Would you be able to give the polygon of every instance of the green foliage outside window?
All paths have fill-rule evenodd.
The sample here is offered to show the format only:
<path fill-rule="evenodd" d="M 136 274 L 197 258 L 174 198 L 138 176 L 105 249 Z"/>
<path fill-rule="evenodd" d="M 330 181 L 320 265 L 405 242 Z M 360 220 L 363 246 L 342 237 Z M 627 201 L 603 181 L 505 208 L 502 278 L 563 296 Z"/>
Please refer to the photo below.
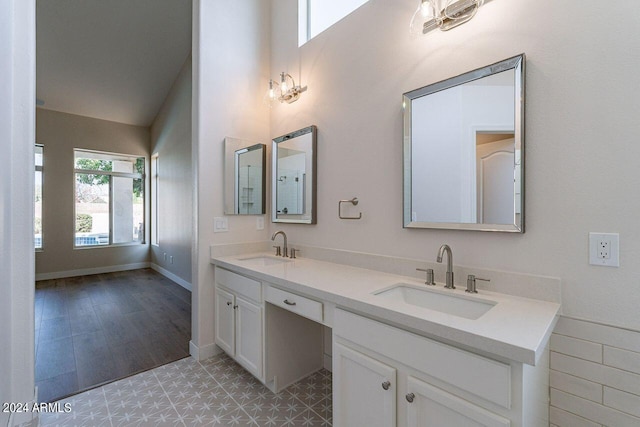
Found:
<path fill-rule="evenodd" d="M 88 214 L 77 214 L 76 221 L 76 232 L 91 232 L 92 230 L 92 216 Z"/>

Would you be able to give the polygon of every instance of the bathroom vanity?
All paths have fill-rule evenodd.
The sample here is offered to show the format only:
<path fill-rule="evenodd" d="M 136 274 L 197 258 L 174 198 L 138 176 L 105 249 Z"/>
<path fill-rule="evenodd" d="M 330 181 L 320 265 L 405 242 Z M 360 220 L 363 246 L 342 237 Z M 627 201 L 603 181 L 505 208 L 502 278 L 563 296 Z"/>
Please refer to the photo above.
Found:
<path fill-rule="evenodd" d="M 277 257 L 264 253 L 211 258 L 215 271 L 216 314 L 215 343 L 273 391 L 278 391 L 323 366 L 323 331 L 325 326 L 332 328 L 333 426 L 548 426 L 548 339 L 553 329 L 560 306 L 556 303 L 517 297 L 480 290 L 480 294 L 467 294 L 461 286 L 456 289 L 444 289 L 442 283 L 430 288 L 413 278 L 310 259 Z"/>

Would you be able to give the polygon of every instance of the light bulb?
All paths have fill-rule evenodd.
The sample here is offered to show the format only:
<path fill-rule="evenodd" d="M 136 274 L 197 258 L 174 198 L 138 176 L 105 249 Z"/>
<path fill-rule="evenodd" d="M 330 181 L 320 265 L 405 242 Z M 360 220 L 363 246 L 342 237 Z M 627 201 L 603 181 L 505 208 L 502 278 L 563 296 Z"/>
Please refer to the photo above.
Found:
<path fill-rule="evenodd" d="M 270 79 L 269 83 L 268 96 L 271 100 L 275 99 L 276 97 L 274 88 L 274 84 L 273 80 Z"/>
<path fill-rule="evenodd" d="M 440 21 L 436 15 L 433 0 L 422 0 L 412 17 L 410 24 L 410 34 L 415 37 L 418 37 L 426 33 L 439 26 Z"/>
<path fill-rule="evenodd" d="M 288 86 L 286 80 L 286 76 L 284 72 L 282 73 L 281 74 L 281 80 L 280 89 L 283 94 L 287 92 L 288 90 Z"/>

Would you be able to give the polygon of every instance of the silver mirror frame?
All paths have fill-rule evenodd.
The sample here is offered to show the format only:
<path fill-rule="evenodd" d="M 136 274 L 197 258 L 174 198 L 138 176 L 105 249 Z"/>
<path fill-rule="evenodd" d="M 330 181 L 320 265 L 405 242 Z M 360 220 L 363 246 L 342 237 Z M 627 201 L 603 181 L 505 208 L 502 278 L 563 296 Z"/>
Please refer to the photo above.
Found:
<path fill-rule="evenodd" d="M 272 202 L 271 206 L 272 214 L 272 222 L 279 223 L 317 224 L 317 219 L 316 215 L 317 209 L 317 127 L 314 125 L 307 127 L 273 139 L 272 144 Z M 278 156 L 278 144 L 307 134 L 311 133 L 311 148 L 312 152 L 311 165 L 312 169 L 311 176 L 311 210 L 309 219 L 296 219 L 278 218 L 277 209 L 277 196 Z"/>
<path fill-rule="evenodd" d="M 426 86 L 403 94 L 404 124 L 403 157 L 403 228 L 410 228 L 464 230 L 524 233 L 525 229 L 525 112 L 525 54 L 520 55 L 471 71 L 449 79 Z M 411 217 L 412 199 L 412 175 L 411 171 L 412 161 L 412 141 L 411 104 L 412 100 L 475 80 L 511 69 L 515 70 L 514 100 L 515 104 L 514 131 L 516 146 L 520 146 L 521 153 L 520 166 L 520 222 L 516 223 L 516 215 L 517 207 L 514 205 L 514 224 L 488 224 L 466 223 L 430 222 L 413 222 Z"/>
<path fill-rule="evenodd" d="M 225 137 L 224 172 L 224 215 L 264 215 L 266 212 L 266 157 L 267 145 L 260 143 L 256 143 L 236 138 Z M 258 212 L 252 213 L 243 213 L 239 212 L 239 196 L 238 192 L 239 184 L 238 164 L 239 160 L 239 155 L 254 150 L 262 149 L 261 170 L 261 186 L 260 191 L 262 203 Z"/>

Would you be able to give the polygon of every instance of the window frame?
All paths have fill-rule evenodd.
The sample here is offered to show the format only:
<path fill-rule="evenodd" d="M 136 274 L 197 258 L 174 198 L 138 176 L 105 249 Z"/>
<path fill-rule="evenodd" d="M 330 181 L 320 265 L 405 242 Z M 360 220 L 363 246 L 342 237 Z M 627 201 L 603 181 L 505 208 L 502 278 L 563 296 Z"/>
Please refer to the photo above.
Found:
<path fill-rule="evenodd" d="M 159 154 L 157 153 L 151 156 L 150 172 L 151 178 L 150 187 L 151 185 L 150 193 L 151 213 L 150 211 L 151 233 L 150 239 L 151 241 L 151 245 L 155 246 L 159 246 L 159 196 Z"/>
<path fill-rule="evenodd" d="M 73 250 L 80 250 L 115 247 L 134 246 L 143 245 L 147 244 L 146 238 L 147 216 L 147 184 L 146 180 L 147 176 L 146 172 L 148 167 L 148 157 L 144 155 L 125 154 L 78 148 L 74 148 L 73 191 L 74 196 L 73 209 Z M 109 242 L 106 244 L 82 245 L 77 245 L 76 241 L 77 201 L 76 203 L 77 189 L 77 174 L 100 175 L 137 179 L 141 179 L 144 190 L 142 199 L 143 209 L 143 231 L 142 240 L 122 243 L 113 243 L 114 220 L 113 213 L 113 180 L 109 178 Z M 77 153 L 86 153 L 89 155 L 94 155 L 103 156 L 112 161 L 127 159 L 144 159 L 144 174 L 134 173 L 81 169 L 75 168 Z"/>
<path fill-rule="evenodd" d="M 34 172 L 40 172 L 41 174 L 40 186 L 41 190 L 41 199 L 40 201 L 41 205 L 40 220 L 41 218 L 40 227 L 41 230 L 40 235 L 40 247 L 35 246 L 35 193 L 36 189 L 34 183 L 34 248 L 35 252 L 44 252 L 44 226 L 43 228 L 44 220 L 44 166 L 45 162 L 44 149 L 44 145 L 36 143 L 35 147 L 36 151 L 39 147 L 41 149 L 42 165 L 37 165 L 35 159 L 35 151 L 34 154 Z"/>
<path fill-rule="evenodd" d="M 336 20 L 331 23 L 331 24 L 315 34 L 312 34 L 311 0 L 298 0 L 298 47 L 302 47 L 305 44 L 310 41 L 318 35 L 329 29 L 337 23 L 342 20 L 355 11 L 369 2 L 369 0 L 363 0 L 359 6 L 342 15 Z"/>

